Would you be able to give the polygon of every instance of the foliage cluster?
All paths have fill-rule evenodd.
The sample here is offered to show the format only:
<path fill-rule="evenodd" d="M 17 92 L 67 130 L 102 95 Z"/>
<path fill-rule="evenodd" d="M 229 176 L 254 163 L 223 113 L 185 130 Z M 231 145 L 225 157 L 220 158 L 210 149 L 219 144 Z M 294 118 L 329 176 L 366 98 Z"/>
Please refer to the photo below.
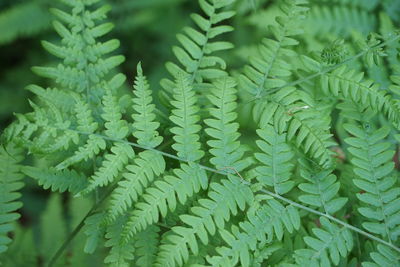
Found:
<path fill-rule="evenodd" d="M 2 132 L 0 147 L 0 263 L 6 266 L 213 266 L 217 267 L 298 266 L 400 266 L 400 192 L 398 143 L 400 139 L 400 38 L 398 10 L 400 5 L 396 0 L 368 1 L 328 0 L 201 0 L 188 2 L 177 0 L 61 0 L 59 4 L 48 0 L 4 4 L 0 19 L 0 27 L 7 33 L 0 37 L 0 44 L 15 43 L 20 38 L 46 38 L 40 44 L 54 57 L 31 69 L 40 78 L 22 79 L 21 83 L 31 83 L 19 97 L 30 95 L 27 107 L 23 104 L 13 120 Z M 144 37 L 129 38 L 138 30 L 167 41 L 163 43 Z M 19 65 L 5 75 L 3 86 L 25 66 Z M 0 102 L 12 102 L 14 96 L 6 90 Z M 137 38 L 140 49 L 134 57 L 131 50 Z M 171 30 L 186 24 L 173 40 Z M 188 21 L 182 11 L 192 8 L 194 12 Z M 32 63 L 41 53 L 33 49 Z M 48 34 L 52 25 L 58 37 Z M 126 81 L 134 69 L 134 81 Z M 49 194 L 34 191 L 39 186 Z M 172 41 L 172 54 L 167 51 Z M 140 56 L 143 64 L 135 62 Z"/>

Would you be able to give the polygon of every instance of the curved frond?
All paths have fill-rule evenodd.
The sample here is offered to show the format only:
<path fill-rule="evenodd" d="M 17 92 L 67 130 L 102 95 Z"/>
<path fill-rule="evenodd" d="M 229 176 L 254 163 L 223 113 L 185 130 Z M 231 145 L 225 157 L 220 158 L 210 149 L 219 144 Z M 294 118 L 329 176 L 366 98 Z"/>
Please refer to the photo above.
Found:
<path fill-rule="evenodd" d="M 151 151 L 142 151 L 134 160 L 134 164 L 126 166 L 127 171 L 123 175 L 123 179 L 118 182 L 118 186 L 111 195 L 111 203 L 108 210 L 111 218 L 115 218 L 118 215 L 123 214 L 126 210 L 132 206 L 132 204 L 138 200 L 139 196 L 143 194 L 143 189 L 147 187 L 149 183 L 153 181 L 155 177 L 163 173 L 165 169 L 165 161 L 161 154 Z"/>
<path fill-rule="evenodd" d="M 73 13 L 69 13 L 59 9 L 51 9 L 58 20 L 53 23 L 55 29 L 62 39 L 61 44 L 55 44 L 48 42 L 43 42 L 43 46 L 52 54 L 61 59 L 63 59 L 63 63 L 55 67 L 35 67 L 34 71 L 41 76 L 53 79 L 61 88 L 85 93 L 89 102 L 100 103 L 101 97 L 104 95 L 105 89 L 102 85 L 111 69 L 113 69 L 124 61 L 124 57 L 120 56 L 105 56 L 114 51 L 119 45 L 119 41 L 115 40 L 111 40 L 104 42 L 97 41 L 97 39 L 109 33 L 113 26 L 111 23 L 102 23 L 106 15 L 109 10 L 109 6 L 102 6 L 95 9 L 92 7 L 94 2 L 75 1 L 70 3 L 63 1 L 71 7 Z"/>

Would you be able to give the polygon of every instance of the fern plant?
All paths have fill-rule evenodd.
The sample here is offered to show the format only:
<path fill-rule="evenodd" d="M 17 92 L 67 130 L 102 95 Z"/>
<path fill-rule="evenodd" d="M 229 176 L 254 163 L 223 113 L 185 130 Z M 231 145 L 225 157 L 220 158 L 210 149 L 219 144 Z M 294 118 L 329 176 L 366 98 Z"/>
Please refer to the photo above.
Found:
<path fill-rule="evenodd" d="M 60 38 L 41 43 L 59 61 L 40 67 L 32 67 L 35 73 L 48 80 L 49 87 L 30 84 L 27 88 L 34 96 L 29 101 L 31 112 L 15 114 L 15 120 L 2 132 L 0 150 L 0 261 L 7 266 L 36 266 L 37 259 L 47 266 L 245 266 L 399 266 L 400 202 L 398 149 L 400 117 L 398 94 L 400 65 L 397 58 L 384 58 L 398 55 L 400 35 L 396 28 L 398 22 L 384 12 L 389 3 L 338 0 L 333 2 L 300 0 L 256 1 L 251 6 L 239 0 L 198 0 L 199 12 L 192 15 L 193 23 L 177 35 L 177 44 L 171 49 L 175 58 L 167 62 L 158 88 L 151 72 L 148 80 L 146 62 L 137 64 L 132 87 L 123 72 L 122 42 L 109 37 L 114 25 L 106 19 L 112 7 L 132 7 L 126 3 L 114 3 L 110 6 L 99 0 L 61 0 L 62 6 L 50 10 L 56 19 L 52 24 Z M 37 225 L 29 226 L 22 203 L 29 208 L 29 194 L 22 190 L 25 176 L 33 179 L 26 181 L 29 186 L 33 183 L 52 192 Z M 245 31 L 255 17 L 268 25 L 263 30 Z M 328 16 L 327 25 L 315 25 L 321 15 Z M 247 44 L 238 40 L 239 35 L 250 36 Z M 34 235 L 40 244 L 33 250 Z M 234 57 L 237 52 L 250 56 Z"/>

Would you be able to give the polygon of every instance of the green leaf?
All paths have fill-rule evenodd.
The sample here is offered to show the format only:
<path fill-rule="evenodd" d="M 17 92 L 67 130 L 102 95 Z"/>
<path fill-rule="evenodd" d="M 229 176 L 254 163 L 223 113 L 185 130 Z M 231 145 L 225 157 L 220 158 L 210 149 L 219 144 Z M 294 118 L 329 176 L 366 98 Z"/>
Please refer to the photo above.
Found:
<path fill-rule="evenodd" d="M 6 146 L 0 145 L 0 218 L 0 253 L 5 252 L 12 241 L 12 239 L 7 235 L 14 230 L 13 222 L 20 218 L 20 214 L 15 211 L 22 207 L 22 203 L 18 201 L 21 195 L 18 191 L 25 185 L 22 181 L 23 176 L 20 171 L 20 167 L 19 163 L 23 160 L 22 150 L 11 144 Z"/>

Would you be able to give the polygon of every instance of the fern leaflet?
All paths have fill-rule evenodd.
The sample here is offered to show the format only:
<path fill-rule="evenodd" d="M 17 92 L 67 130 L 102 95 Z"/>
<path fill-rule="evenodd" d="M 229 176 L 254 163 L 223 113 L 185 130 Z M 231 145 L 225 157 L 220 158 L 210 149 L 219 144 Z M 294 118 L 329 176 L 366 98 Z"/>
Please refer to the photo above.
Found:
<path fill-rule="evenodd" d="M 369 128 L 369 125 L 365 125 L 363 129 L 352 124 L 347 124 L 343 127 L 354 137 L 350 137 L 344 140 L 351 146 L 348 150 L 353 156 L 351 161 L 354 167 L 354 171 L 358 178 L 354 180 L 354 184 L 364 192 L 357 194 L 357 197 L 364 205 L 357 210 L 370 221 L 362 223 L 364 228 L 373 233 L 379 234 L 385 238 L 395 241 L 400 233 L 400 227 L 397 219 L 400 214 L 400 200 L 398 197 L 400 194 L 400 188 L 395 186 L 397 178 L 392 173 L 394 168 L 394 164 L 392 160 L 394 153 L 390 148 L 390 144 L 386 142 L 381 142 L 389 133 L 389 127 L 383 127 L 375 131 Z"/>
<path fill-rule="evenodd" d="M 1 145 L 0 148 L 0 216 L 0 253 L 1 253 L 7 250 L 8 245 L 11 241 L 10 237 L 8 237 L 8 233 L 14 230 L 13 222 L 17 220 L 20 216 L 20 214 L 16 212 L 23 204 L 17 200 L 21 197 L 17 190 L 22 188 L 24 184 L 22 181 L 23 176 L 20 171 L 20 167 L 19 162 L 23 160 L 22 154 L 22 150 L 10 145 L 5 147 Z"/>
<path fill-rule="evenodd" d="M 289 192 L 294 186 L 294 182 L 289 180 L 291 176 L 293 167 L 294 165 L 289 161 L 293 158 L 294 154 L 286 143 L 286 134 L 278 134 L 271 125 L 267 125 L 261 129 L 257 130 L 257 132 L 261 139 L 256 141 L 257 145 L 263 153 L 256 153 L 255 156 L 262 165 L 256 168 L 258 182 L 273 188 L 276 193 L 281 195 Z"/>
<path fill-rule="evenodd" d="M 320 217 L 321 228 L 313 228 L 312 231 L 317 238 L 307 236 L 303 239 L 310 248 L 308 249 L 300 249 L 295 251 L 295 258 L 298 265 L 305 266 L 331 266 L 331 261 L 334 265 L 338 265 L 341 257 L 346 257 L 353 247 L 353 238 L 350 231 L 346 228 L 340 228 L 331 223 L 324 217 Z"/>

